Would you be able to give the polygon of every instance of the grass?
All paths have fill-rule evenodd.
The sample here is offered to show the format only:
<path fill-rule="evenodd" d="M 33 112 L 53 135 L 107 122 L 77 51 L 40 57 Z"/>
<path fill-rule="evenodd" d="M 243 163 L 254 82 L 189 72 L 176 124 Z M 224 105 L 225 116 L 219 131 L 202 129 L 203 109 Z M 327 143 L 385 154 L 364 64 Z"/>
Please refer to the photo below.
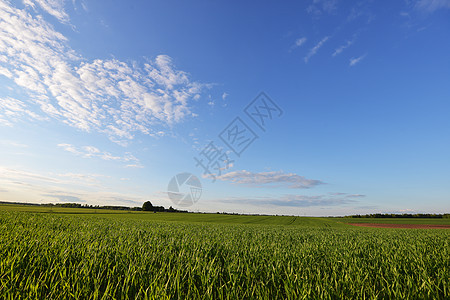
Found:
<path fill-rule="evenodd" d="M 448 230 L 388 229 L 354 227 L 340 223 L 340 219 L 217 215 L 150 213 L 105 211 L 101 213 L 60 211 L 51 213 L 18 211 L 10 208 L 0 211 L 0 299 L 36 298 L 63 299 L 156 299 L 290 299 L 319 298 L 324 299 L 349 298 L 449 298 Z"/>

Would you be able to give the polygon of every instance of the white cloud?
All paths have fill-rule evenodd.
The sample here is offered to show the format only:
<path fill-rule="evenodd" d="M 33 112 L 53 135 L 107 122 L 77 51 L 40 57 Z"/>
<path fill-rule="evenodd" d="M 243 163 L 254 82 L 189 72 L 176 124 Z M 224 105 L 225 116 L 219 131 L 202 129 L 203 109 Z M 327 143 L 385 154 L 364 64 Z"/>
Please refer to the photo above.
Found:
<path fill-rule="evenodd" d="M 244 170 L 239 171 L 234 171 L 215 177 L 219 180 L 225 181 L 229 181 L 235 184 L 240 184 L 254 186 L 277 187 L 286 187 L 290 188 L 299 189 L 310 188 L 324 183 L 319 180 L 308 179 L 302 176 L 298 175 L 294 173 L 285 173 L 281 171 L 262 172 L 258 173 L 251 172 Z"/>
<path fill-rule="evenodd" d="M 207 103 L 209 106 L 214 107 L 216 103 L 216 102 L 211 95 L 208 95 L 208 99 L 209 101 Z"/>
<path fill-rule="evenodd" d="M 63 148 L 66 151 L 81 157 L 86 158 L 99 158 L 103 160 L 110 161 L 115 161 L 129 163 L 125 167 L 143 168 L 138 159 L 130 153 L 126 152 L 123 156 L 118 156 L 110 154 L 112 153 L 102 151 L 97 148 L 93 146 L 84 146 L 78 148 L 71 144 L 61 143 L 56 146 Z"/>
<path fill-rule="evenodd" d="M 231 203 L 245 204 L 255 206 L 267 206 L 290 207 L 315 207 L 320 206 L 322 207 L 339 206 L 350 204 L 357 201 L 344 197 L 325 195 L 320 195 L 312 196 L 291 194 L 287 194 L 279 197 L 259 197 L 249 198 L 237 197 L 225 199 L 219 199 L 218 202 Z"/>
<path fill-rule="evenodd" d="M 101 178 L 105 178 L 110 176 L 107 176 L 99 174 L 93 174 L 73 173 L 62 173 L 64 174 L 59 174 L 56 176 L 64 178 L 68 178 L 72 181 L 75 181 L 87 183 L 98 183 L 98 179 Z"/>
<path fill-rule="evenodd" d="M 337 8 L 337 0 L 314 0 L 311 2 L 313 3 L 308 6 L 306 10 L 309 14 L 317 16 L 322 15 L 324 12 L 330 14 L 336 13 L 335 12 Z"/>
<path fill-rule="evenodd" d="M 190 107 L 190 103 L 207 85 L 191 81 L 187 73 L 176 69 L 170 57 L 166 55 L 160 55 L 142 65 L 134 62 L 129 63 L 114 59 L 98 59 L 91 61 L 85 59 L 70 48 L 66 37 L 57 31 L 41 17 L 33 17 L 29 12 L 10 6 L 8 2 L 0 1 L 0 68 L 0 73 L 12 79 L 20 87 L 26 90 L 30 95 L 29 106 L 37 105 L 44 113 L 69 125 L 84 131 L 96 131 L 107 134 L 112 140 L 120 143 L 132 139 L 135 133 L 153 135 L 161 130 L 161 126 L 176 124 L 193 115 Z M 48 1 L 47 4 L 56 9 L 61 1 Z M 40 6 L 45 1 L 37 1 Z"/>
<path fill-rule="evenodd" d="M 1 66 L 0 67 L 0 75 L 2 75 L 8 78 L 12 78 L 13 76 L 12 74 L 8 69 Z"/>
<path fill-rule="evenodd" d="M 83 155 L 83 153 L 77 150 L 73 145 L 69 144 L 66 144 L 62 143 L 57 145 L 58 147 L 62 147 L 64 150 L 76 155 Z"/>
<path fill-rule="evenodd" d="M 5 146 L 13 147 L 18 148 L 27 148 L 30 147 L 26 144 L 25 144 L 10 140 L 0 140 L 0 145 Z"/>
<path fill-rule="evenodd" d="M 355 58 L 352 57 L 349 62 L 349 65 L 352 66 L 356 65 L 358 63 L 363 59 L 365 58 L 366 54 L 363 55 Z"/>
<path fill-rule="evenodd" d="M 12 126 L 14 121 L 15 122 L 22 119 L 26 118 L 30 120 L 44 120 L 45 118 L 28 109 L 27 108 L 26 104 L 22 101 L 12 98 L 8 97 L 6 98 L 0 98 L 0 124 L 8 126 Z"/>
<path fill-rule="evenodd" d="M 226 98 L 230 95 L 228 93 L 224 92 L 222 95 L 222 99 L 225 100 L 226 100 Z"/>
<path fill-rule="evenodd" d="M 294 46 L 292 47 L 294 48 L 302 46 L 307 40 L 307 38 L 305 37 L 301 37 L 303 38 L 298 38 L 295 42 Z"/>
<path fill-rule="evenodd" d="M 82 147 L 85 151 L 89 153 L 89 155 L 97 154 L 100 153 L 100 150 L 97 148 L 93 146 L 86 146 Z"/>
<path fill-rule="evenodd" d="M 81 5 L 84 11 L 89 12 L 89 9 L 85 2 L 86 1 L 81 1 Z"/>
<path fill-rule="evenodd" d="M 435 11 L 439 9 L 450 9 L 450 0 L 418 0 L 420 1 L 416 2 L 415 8 L 422 11 L 430 13 Z"/>
<path fill-rule="evenodd" d="M 356 20 L 357 19 L 368 24 L 372 23 L 376 18 L 376 15 L 374 14 L 373 1 L 362 1 L 358 2 L 355 2 L 353 6 L 351 7 L 350 12 L 346 18 L 346 22 L 351 22 Z M 363 27 L 359 28 L 363 30 Z"/>
<path fill-rule="evenodd" d="M 57 199 L 59 203 L 60 202 L 68 202 L 75 203 L 86 202 L 86 201 L 77 196 L 75 196 L 64 194 L 42 194 L 42 196 L 53 198 Z"/>
<path fill-rule="evenodd" d="M 401 13 L 400 11 L 400 16 L 410 18 L 410 14 L 407 12 L 402 11 Z"/>
<path fill-rule="evenodd" d="M 309 53 L 304 58 L 305 63 L 307 63 L 313 55 L 314 56 L 317 52 L 329 38 L 330 37 L 326 36 L 320 41 L 314 47 L 310 49 Z"/>
<path fill-rule="evenodd" d="M 344 50 L 349 47 L 353 44 L 354 40 L 347 40 L 347 42 L 343 45 L 342 45 L 336 49 L 335 48 L 335 52 L 332 55 L 333 57 L 343 52 L 343 50 Z"/>
<path fill-rule="evenodd" d="M 31 8 L 36 8 L 36 4 L 38 5 L 45 11 L 49 14 L 53 16 L 63 23 L 69 23 L 69 17 L 64 8 L 65 6 L 65 1 L 63 0 L 23 0 L 24 4 L 33 7 Z"/>
<path fill-rule="evenodd" d="M 56 178 L 51 177 L 44 175 L 42 175 L 37 173 L 21 170 L 14 169 L 1 166 L 0 167 L 0 179 L 11 181 L 18 180 L 27 180 L 25 181 L 31 180 L 46 181 L 44 182 L 57 183 L 61 181 Z"/>
<path fill-rule="evenodd" d="M 128 168 L 144 168 L 142 165 L 138 164 L 129 164 L 124 167 Z"/>

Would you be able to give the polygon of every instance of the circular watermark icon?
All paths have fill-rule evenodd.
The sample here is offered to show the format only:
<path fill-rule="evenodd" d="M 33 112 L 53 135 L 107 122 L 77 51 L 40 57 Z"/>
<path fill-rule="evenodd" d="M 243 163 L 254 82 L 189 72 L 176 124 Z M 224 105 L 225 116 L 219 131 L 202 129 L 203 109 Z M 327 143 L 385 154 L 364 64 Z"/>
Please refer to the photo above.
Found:
<path fill-rule="evenodd" d="M 170 181 L 168 185 L 168 195 L 171 201 L 176 205 L 184 207 L 190 206 L 197 202 L 200 198 L 202 193 L 202 188 L 200 180 L 194 175 L 190 173 L 180 173 L 173 177 Z"/>

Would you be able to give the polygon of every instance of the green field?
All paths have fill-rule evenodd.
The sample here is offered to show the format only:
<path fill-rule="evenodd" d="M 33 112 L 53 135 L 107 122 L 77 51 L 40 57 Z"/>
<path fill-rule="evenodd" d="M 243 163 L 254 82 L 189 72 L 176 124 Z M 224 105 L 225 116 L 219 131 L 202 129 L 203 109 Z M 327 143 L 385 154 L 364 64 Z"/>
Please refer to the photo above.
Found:
<path fill-rule="evenodd" d="M 449 243 L 450 231 L 446 229 L 387 229 L 356 227 L 344 224 L 355 220 L 340 218 L 315 218 L 268 216 L 244 216 L 209 214 L 154 213 L 0 205 L 0 299 L 34 298 L 65 299 L 139 299 L 143 298 L 170 299 L 278 299 L 395 298 L 437 298 L 444 299 L 449 297 Z M 429 224 L 435 224 L 435 220 L 424 220 Z"/>

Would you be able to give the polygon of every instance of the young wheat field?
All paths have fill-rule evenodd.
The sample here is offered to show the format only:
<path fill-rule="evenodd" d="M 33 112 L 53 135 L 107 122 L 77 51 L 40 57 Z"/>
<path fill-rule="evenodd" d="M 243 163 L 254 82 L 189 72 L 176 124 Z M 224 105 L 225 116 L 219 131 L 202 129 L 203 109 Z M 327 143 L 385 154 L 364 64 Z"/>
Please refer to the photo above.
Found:
<path fill-rule="evenodd" d="M 341 219 L 261 216 L 229 216 L 208 214 L 132 213 L 93 213 L 89 210 L 81 211 L 37 211 L 21 212 L 11 208 L 0 210 L 0 299 L 269 299 L 363 299 L 410 298 L 449 299 L 449 229 L 388 229 L 356 227 L 344 224 Z"/>

